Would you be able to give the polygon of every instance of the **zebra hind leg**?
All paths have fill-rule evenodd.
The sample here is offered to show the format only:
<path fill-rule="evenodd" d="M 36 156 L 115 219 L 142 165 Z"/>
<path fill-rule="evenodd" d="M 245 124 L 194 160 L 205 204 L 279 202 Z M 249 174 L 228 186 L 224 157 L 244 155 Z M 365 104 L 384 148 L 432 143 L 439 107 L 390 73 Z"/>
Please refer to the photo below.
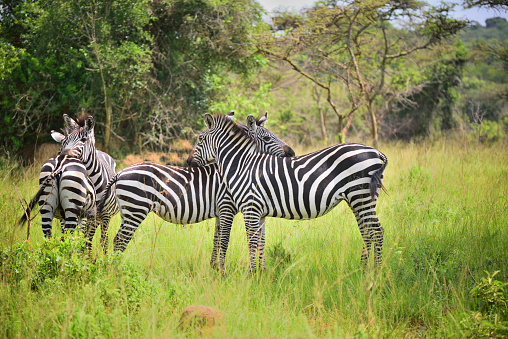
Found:
<path fill-rule="evenodd" d="M 136 230 L 139 225 L 140 224 L 131 220 L 125 220 L 122 215 L 122 222 L 120 228 L 113 241 L 114 245 L 114 251 L 117 252 L 117 251 L 124 252 L 128 244 L 132 238 Z"/>
<path fill-rule="evenodd" d="M 87 222 L 86 228 L 85 237 L 86 244 L 85 244 L 89 257 L 92 258 L 93 237 L 94 237 L 97 227 L 98 226 L 95 217 L 90 217 Z"/>
<path fill-rule="evenodd" d="M 110 217 L 108 216 L 102 216 L 100 221 L 101 229 L 101 244 L 104 254 L 107 254 L 109 242 L 108 231 L 109 227 Z"/>
<path fill-rule="evenodd" d="M 382 251 L 383 247 L 384 231 L 383 227 L 380 224 L 378 220 L 377 227 L 372 231 L 371 236 L 374 242 L 375 262 L 377 266 L 381 266 L 382 262 Z"/>
<path fill-rule="evenodd" d="M 374 244 L 375 262 L 378 266 L 382 264 L 382 251 L 384 231 L 380 223 L 375 210 L 376 204 L 375 200 L 357 207 L 352 207 L 354 213 L 356 218 L 363 242 L 363 248 L 361 258 L 361 262 L 363 267 L 367 266 L 372 244 Z"/>

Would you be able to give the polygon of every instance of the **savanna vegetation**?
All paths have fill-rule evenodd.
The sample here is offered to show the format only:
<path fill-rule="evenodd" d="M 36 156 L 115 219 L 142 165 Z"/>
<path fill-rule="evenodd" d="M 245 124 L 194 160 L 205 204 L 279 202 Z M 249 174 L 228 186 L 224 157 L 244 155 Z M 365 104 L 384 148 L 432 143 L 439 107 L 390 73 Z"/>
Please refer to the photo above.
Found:
<path fill-rule="evenodd" d="M 257 2 L 250 0 L 160 0 L 156 1 L 5 0 L 0 7 L 0 337 L 174 337 L 187 335 L 176 328 L 183 308 L 193 304 L 211 305 L 221 311 L 224 324 L 208 334 L 219 337 L 508 337 L 508 228 L 508 144 L 508 22 L 501 17 L 488 19 L 485 25 L 454 19 L 449 3 L 433 7 L 417 1 L 317 1 L 313 7 L 297 12 L 277 11 L 266 18 Z M 151 215 L 143 222 L 124 254 L 102 254 L 96 241 L 92 260 L 82 253 L 83 238 L 79 234 L 59 235 L 59 223 L 54 221 L 55 239 L 43 239 L 39 215 L 33 219 L 29 229 L 16 226 L 24 202 L 35 194 L 41 162 L 56 154 L 36 155 L 50 139 L 49 131 L 62 128 L 62 114 L 92 113 L 98 123 L 95 129 L 99 148 L 113 155 L 122 169 L 132 159 L 145 160 L 148 151 L 174 155 L 156 159 L 179 165 L 197 131 L 203 129 L 202 113 L 225 113 L 233 108 L 239 120 L 269 111 L 268 127 L 292 145 L 298 155 L 345 140 L 375 145 L 390 159 L 377 211 L 385 232 L 383 266 L 360 267 L 361 239 L 354 216 L 344 203 L 322 218 L 309 221 L 267 220 L 267 271 L 247 274 L 247 249 L 242 216 L 236 216 L 226 263 L 228 274 L 225 278 L 209 266 L 215 220 L 185 226 L 169 224 Z M 463 6 L 508 9 L 503 1 L 466 0 Z M 116 215 L 108 232 L 111 239 L 116 234 L 120 221 Z"/>
<path fill-rule="evenodd" d="M 507 336 L 508 320 L 506 286 L 508 281 L 507 202 L 508 192 L 506 143 L 499 143 L 489 146 L 467 141 L 443 140 L 414 144 L 394 143 L 381 145 L 390 162 L 385 175 L 386 194 L 381 195 L 377 210 L 385 231 L 384 264 L 376 269 L 372 264 L 364 272 L 360 266 L 361 238 L 353 215 L 346 205 L 340 205 L 324 217 L 309 221 L 267 220 L 267 271 L 252 276 L 247 273 L 248 256 L 244 226 L 240 214 L 235 219 L 227 260 L 228 277 L 223 278 L 209 266 L 214 228 L 213 219 L 194 225 L 173 225 L 151 216 L 140 226 L 124 254 L 102 256 L 97 240 L 93 263 L 79 252 L 83 239 L 71 236 L 63 242 L 59 239 L 57 221 L 53 224 L 57 237 L 49 241 L 43 241 L 39 218 L 35 218 L 27 241 L 27 229 L 14 226 L 21 212 L 19 198 L 31 196 L 37 184 L 37 167 L 19 171 L 16 163 L 4 162 L 2 166 L 1 224 L 0 239 L 3 246 L 0 259 L 0 333 L 5 337 L 171 337 L 184 334 L 176 329 L 182 310 L 193 303 L 216 307 L 223 315 L 224 328 L 217 329 L 216 336 L 249 337 L 500 337 Z M 109 233 L 112 238 L 119 227 L 119 216 L 113 219 Z"/>

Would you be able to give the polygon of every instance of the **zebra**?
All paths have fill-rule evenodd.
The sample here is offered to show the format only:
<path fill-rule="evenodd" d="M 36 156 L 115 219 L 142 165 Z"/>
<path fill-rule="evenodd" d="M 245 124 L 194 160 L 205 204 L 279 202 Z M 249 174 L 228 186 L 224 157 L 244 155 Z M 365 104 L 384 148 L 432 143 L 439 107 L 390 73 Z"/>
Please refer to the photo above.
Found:
<path fill-rule="evenodd" d="M 116 163 L 110 156 L 103 152 L 95 150 L 94 126 L 95 122 L 91 115 L 82 115 L 75 121 L 64 113 L 64 135 L 53 130 L 51 134 L 54 140 L 61 143 L 59 154 L 72 154 L 75 160 L 80 161 L 86 172 L 88 180 L 92 183 L 94 202 L 94 206 L 103 192 L 109 178 L 113 176 L 116 168 Z M 46 237 L 51 237 L 52 218 L 56 217 L 62 221 L 62 230 L 74 230 L 76 226 L 74 222 L 67 226 L 67 220 L 60 211 L 59 202 L 60 198 L 58 190 L 53 190 L 42 184 L 48 176 L 54 176 L 55 171 L 59 172 L 63 170 L 56 164 L 55 157 L 47 161 L 43 166 L 40 173 L 40 187 L 46 187 L 42 192 L 38 192 L 34 198 L 39 197 L 39 206 L 41 206 L 41 213 L 43 228 L 43 232 Z M 86 217 L 81 217 L 82 229 L 87 236 L 89 252 L 91 248 L 91 242 L 97 226 L 100 221 L 94 210 L 88 223 Z M 80 181 L 76 181 L 72 190 L 74 194 L 83 194 L 90 189 Z M 101 236 L 101 241 L 106 251 L 107 245 L 107 232 L 102 231 Z M 31 210 L 35 204 L 33 198 L 27 210 Z M 63 171 L 64 175 L 72 177 L 72 172 L 67 173 Z"/>
<path fill-rule="evenodd" d="M 140 223 L 144 220 L 149 212 L 153 211 L 161 218 L 172 223 L 181 224 L 188 224 L 195 223 L 212 218 L 216 218 L 214 244 L 210 264 L 216 268 L 217 254 L 220 245 L 219 269 L 224 273 L 224 264 L 232 222 L 235 215 L 238 211 L 232 202 L 218 174 L 216 165 L 212 164 L 200 167 L 187 168 L 158 164 L 151 162 L 142 162 L 123 169 L 108 183 L 108 192 L 98 204 L 99 212 L 115 209 L 114 205 L 118 204 L 121 215 L 121 226 L 114 240 L 114 251 L 124 251 Z M 255 141 L 260 151 L 272 154 L 276 156 L 294 156 L 294 151 L 270 131 L 264 128 L 267 118 L 266 114 L 257 120 L 251 114 L 247 119 L 247 125 L 240 125 L 243 130 Z M 232 121 L 235 111 L 231 111 L 226 117 Z M 222 237 L 218 233 L 220 228 L 223 232 Z"/>
<path fill-rule="evenodd" d="M 79 158 L 83 163 L 95 189 L 96 199 L 96 203 L 101 199 L 104 194 L 108 182 L 115 174 L 116 164 L 112 158 L 105 153 L 96 150 L 94 133 L 95 121 L 92 115 L 84 115 L 78 118 L 78 123 L 64 113 L 65 128 L 64 130 L 65 134 L 60 148 L 60 152 L 65 152 L 72 148 L 78 142 L 82 142 L 82 152 L 80 152 Z M 93 218 L 87 221 L 86 228 L 87 245 L 89 253 L 91 253 L 92 240 L 98 225 L 101 225 L 101 244 L 105 253 L 107 252 L 108 240 L 107 228 L 105 228 L 109 222 L 106 216 L 96 213 Z M 59 140 L 62 136 L 53 133 Z"/>
<path fill-rule="evenodd" d="M 54 217 L 61 219 L 62 231 L 74 231 L 79 224 L 82 231 L 86 231 L 84 225 L 87 219 L 95 214 L 96 198 L 95 191 L 93 183 L 87 173 L 86 167 L 79 158 L 80 154 L 83 149 L 83 141 L 76 143 L 74 148 L 65 151 L 56 157 L 48 160 L 43 166 L 41 170 L 39 189 L 26 208 L 23 215 L 17 223 L 22 226 L 28 219 L 34 206 L 38 203 L 40 207 L 42 231 L 45 237 L 48 238 L 52 236 L 52 221 Z"/>
<path fill-rule="evenodd" d="M 383 229 L 377 217 L 375 209 L 382 184 L 383 174 L 388 161 L 386 156 L 376 149 L 365 145 L 353 143 L 338 144 L 303 156 L 282 158 L 256 152 L 256 145 L 236 124 L 220 115 L 205 114 L 204 119 L 207 128 L 199 134 L 197 142 L 187 161 L 190 166 L 200 166 L 215 161 L 219 172 L 230 192 L 233 202 L 244 215 L 248 238 L 249 254 L 249 263 L 251 272 L 256 271 L 256 259 L 255 255 L 260 234 L 264 232 L 263 225 L 267 216 L 290 219 L 314 219 L 327 213 L 344 199 L 354 212 L 363 241 L 361 261 L 364 266 L 367 262 L 372 243 L 374 244 L 375 260 L 379 266 L 382 261 Z"/>

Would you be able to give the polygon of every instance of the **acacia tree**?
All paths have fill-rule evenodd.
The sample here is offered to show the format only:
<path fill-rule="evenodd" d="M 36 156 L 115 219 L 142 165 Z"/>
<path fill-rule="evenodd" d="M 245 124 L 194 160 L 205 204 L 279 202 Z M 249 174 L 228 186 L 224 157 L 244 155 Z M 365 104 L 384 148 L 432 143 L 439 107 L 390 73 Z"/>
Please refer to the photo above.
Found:
<path fill-rule="evenodd" d="M 411 0 L 395 1 L 378 0 L 360 1 L 340 1 L 332 0 L 317 2 L 314 7 L 296 16 L 287 14 L 275 20 L 271 34 L 265 34 L 255 43 L 259 52 L 271 58 L 286 62 L 296 71 L 326 91 L 327 101 L 339 120 L 339 138 L 344 141 L 355 111 L 362 109 L 367 113 L 374 146 L 377 146 L 379 121 L 401 94 L 409 92 L 411 80 L 410 74 L 404 74 L 409 57 L 433 46 L 452 36 L 465 26 L 466 22 L 454 19 L 449 16 L 450 6 L 430 7 L 421 2 Z M 348 89 L 350 106 L 349 112 L 339 112 L 334 100 L 338 81 Z M 303 58 L 307 60 L 304 67 Z"/>

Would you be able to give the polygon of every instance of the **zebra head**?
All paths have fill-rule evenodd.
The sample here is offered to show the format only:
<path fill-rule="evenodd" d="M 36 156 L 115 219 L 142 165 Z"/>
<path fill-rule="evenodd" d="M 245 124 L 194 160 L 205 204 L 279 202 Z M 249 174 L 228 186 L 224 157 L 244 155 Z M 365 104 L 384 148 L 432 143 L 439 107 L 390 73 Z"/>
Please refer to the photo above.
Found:
<path fill-rule="evenodd" d="M 94 118 L 89 115 L 84 115 L 77 118 L 77 122 L 72 119 L 68 115 L 64 114 L 64 134 L 53 131 L 51 134 L 54 140 L 61 143 L 59 154 L 67 154 L 77 158 L 83 161 L 87 161 L 91 154 L 95 149 L 94 127 L 95 125 Z"/>
<path fill-rule="evenodd" d="M 187 161 L 189 166 L 201 166 L 215 161 L 216 151 L 216 144 L 220 138 L 214 137 L 222 131 L 237 136 L 237 138 L 245 138 L 252 142 L 257 152 L 265 153 L 282 157 L 289 157 L 295 155 L 294 151 L 274 134 L 263 127 L 267 119 L 266 115 L 257 120 L 251 115 L 247 120 L 247 125 L 232 123 L 234 112 L 232 111 L 225 116 L 219 115 L 213 116 L 209 114 L 205 114 L 204 120 L 207 128 L 198 135 L 198 140 Z"/>
<path fill-rule="evenodd" d="M 264 126 L 267 120 L 267 113 L 256 120 L 252 114 L 247 117 L 247 125 L 239 124 L 256 143 L 259 152 L 280 157 L 291 157 L 295 156 L 294 150 L 271 131 L 265 128 Z"/>

